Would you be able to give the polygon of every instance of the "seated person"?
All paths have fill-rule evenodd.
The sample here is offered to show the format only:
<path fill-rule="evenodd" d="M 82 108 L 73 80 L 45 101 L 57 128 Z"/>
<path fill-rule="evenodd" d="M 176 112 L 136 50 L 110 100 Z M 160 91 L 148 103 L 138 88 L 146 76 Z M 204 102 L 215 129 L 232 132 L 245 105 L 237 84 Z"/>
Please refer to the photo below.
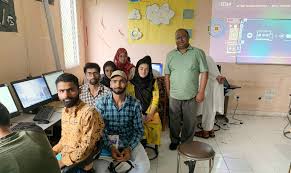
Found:
<path fill-rule="evenodd" d="M 141 103 L 142 108 L 142 112 L 144 119 L 144 125 L 145 137 L 148 144 L 160 145 L 161 129 L 161 122 L 158 111 L 157 112 L 159 100 L 159 90 L 157 82 L 153 76 L 151 64 L 151 56 L 147 56 L 137 62 L 135 75 L 131 81 L 132 85 L 128 85 L 128 92 L 132 94 L 129 95 L 135 96 Z"/>
<path fill-rule="evenodd" d="M 84 71 L 86 82 L 85 84 L 80 87 L 81 91 L 80 95 L 80 99 L 84 102 L 90 106 L 95 107 L 95 102 L 97 98 L 103 95 L 107 94 L 111 92 L 111 90 L 102 84 L 100 84 L 100 67 L 98 64 L 94 63 L 86 63 L 86 64 L 84 67 Z"/>
<path fill-rule="evenodd" d="M 0 172 L 7 173 L 59 173 L 61 172 L 56 159 L 54 155 L 51 147 L 46 135 L 41 128 L 35 125 L 35 127 L 30 127 L 22 131 L 16 132 L 12 132 L 10 129 L 10 116 L 8 111 L 6 107 L 0 102 Z"/>
<path fill-rule="evenodd" d="M 195 133 L 195 136 L 204 138 L 215 137 L 214 131 L 213 129 L 215 120 L 216 112 L 218 112 L 222 114 L 224 113 L 224 90 L 223 83 L 225 79 L 225 77 L 221 76 L 221 75 L 218 68 L 216 64 L 212 58 L 208 56 L 206 56 L 207 63 L 209 71 L 208 73 L 209 75 L 205 91 L 205 100 L 201 103 L 198 106 L 197 112 L 198 111 L 197 115 L 201 115 L 202 113 L 202 122 L 201 127 L 202 125 L 203 130 Z"/>
<path fill-rule="evenodd" d="M 146 153 L 143 147 L 140 142 L 144 133 L 143 128 L 141 112 L 141 106 L 138 100 L 137 100 L 131 96 L 126 95 L 127 77 L 123 71 L 117 70 L 112 73 L 110 85 L 112 89 L 112 94 L 106 95 L 97 99 L 96 103 L 96 107 L 100 112 L 103 117 L 105 124 L 105 128 L 103 138 L 104 146 L 107 151 L 111 153 L 112 158 L 118 162 L 126 161 L 130 160 L 134 163 L 134 167 L 131 171 L 131 173 L 145 173 L 149 171 L 150 167 L 150 163 Z M 97 171 L 99 173 L 109 172 L 108 167 L 111 162 L 104 160 L 100 159 L 94 162 L 94 167 Z M 118 139 L 118 147 L 112 145 L 109 139 L 113 134 Z"/>
<path fill-rule="evenodd" d="M 101 79 L 100 83 L 104 85 L 109 88 L 110 88 L 110 77 L 113 71 L 115 71 L 117 68 L 115 64 L 111 61 L 107 61 L 103 66 L 103 69 L 104 75 Z"/>
<path fill-rule="evenodd" d="M 121 70 L 125 72 L 129 80 L 131 80 L 132 79 L 134 75 L 135 69 L 134 65 L 129 61 L 128 56 L 127 50 L 123 48 L 119 48 L 116 53 L 114 58 L 114 62 L 118 70 Z"/>
<path fill-rule="evenodd" d="M 100 139 L 103 131 L 104 125 L 103 121 L 98 112 L 96 112 L 95 108 L 91 107 L 83 102 L 79 98 L 79 87 L 78 78 L 72 74 L 64 73 L 57 78 L 56 83 L 58 94 L 60 101 L 63 101 L 65 107 L 62 113 L 61 123 L 62 127 L 61 134 L 61 138 L 58 144 L 53 147 L 53 151 L 54 151 L 56 155 L 60 153 L 62 158 L 59 161 L 59 165 L 61 169 L 64 166 L 69 166 L 75 163 L 77 163 L 87 158 L 93 151 L 96 144 Z M 84 170 L 75 170 L 81 172 L 90 172 L 92 169 L 92 164 L 85 166 Z"/>

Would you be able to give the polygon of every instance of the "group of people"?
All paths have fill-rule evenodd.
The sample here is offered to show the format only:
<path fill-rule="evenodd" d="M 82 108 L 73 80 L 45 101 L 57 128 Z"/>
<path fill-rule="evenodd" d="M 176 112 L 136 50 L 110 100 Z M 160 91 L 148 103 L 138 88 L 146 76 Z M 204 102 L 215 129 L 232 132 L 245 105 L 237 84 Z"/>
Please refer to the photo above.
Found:
<path fill-rule="evenodd" d="M 160 145 L 161 129 L 161 121 L 158 113 L 159 93 L 158 85 L 151 66 L 151 56 L 146 56 L 138 61 L 136 66 L 130 63 L 127 52 L 124 48 L 119 48 L 113 61 L 106 62 L 103 67 L 104 76 L 100 75 L 100 66 L 95 63 L 87 63 L 84 67 L 84 84 L 80 87 L 78 78 L 72 74 L 64 73 L 57 78 L 56 83 L 59 98 L 64 104 L 61 121 L 61 140 L 51 149 L 49 144 L 42 131 L 29 128 L 21 132 L 14 132 L 10 130 L 9 114 L 6 108 L 0 103 L 0 170 L 4 172 L 59 172 L 62 168 L 79 162 L 87 158 L 96 147 L 97 142 L 102 141 L 102 152 L 109 153 L 113 160 L 120 162 L 131 160 L 134 166 L 130 172 L 144 173 L 149 171 L 150 163 L 144 148 L 141 144 L 141 140 L 145 139 L 149 144 Z M 206 94 L 206 100 L 214 92 L 208 89 L 207 81 L 212 80 L 207 58 L 203 50 L 193 47 L 189 43 L 189 35 L 186 29 L 178 29 L 175 34 L 177 48 L 172 51 L 167 55 L 165 67 L 165 76 L 166 90 L 169 97 L 169 119 L 171 144 L 169 148 L 174 151 L 180 143 L 192 141 L 194 136 L 205 137 L 210 136 L 213 130 L 213 125 L 206 120 L 202 123 L 203 131 L 195 133 L 197 108 L 203 101 Z M 75 172 L 81 173 L 86 172 L 109 172 L 110 161 L 99 159 L 81 168 L 76 168 Z M 213 116 L 214 109 L 204 105 L 201 109 L 203 114 L 207 112 L 209 117 Z M 213 79 L 217 81 L 219 86 L 223 81 L 224 77 L 217 73 Z M 38 159 L 42 160 L 40 165 Z"/>

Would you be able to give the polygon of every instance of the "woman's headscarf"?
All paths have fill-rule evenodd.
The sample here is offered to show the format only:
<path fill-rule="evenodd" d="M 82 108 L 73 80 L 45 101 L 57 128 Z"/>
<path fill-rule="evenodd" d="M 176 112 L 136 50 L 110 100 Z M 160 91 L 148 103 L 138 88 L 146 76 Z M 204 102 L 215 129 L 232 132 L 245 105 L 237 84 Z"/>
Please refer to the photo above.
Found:
<path fill-rule="evenodd" d="M 114 62 L 117 68 L 117 69 L 121 70 L 125 72 L 127 76 L 129 76 L 130 70 L 130 69 L 135 66 L 129 62 L 127 57 L 125 60 L 125 63 L 121 63 L 119 60 L 119 55 L 122 53 L 126 53 L 124 54 L 128 55 L 126 49 L 122 48 L 119 48 L 116 53 L 114 58 Z"/>
<path fill-rule="evenodd" d="M 106 87 L 110 88 L 110 78 L 107 77 L 105 73 L 105 68 L 109 66 L 112 67 L 113 71 L 115 71 L 117 69 L 115 64 L 111 61 L 107 61 L 103 66 L 103 69 L 104 75 L 101 80 L 100 83 L 106 86 Z"/>
<path fill-rule="evenodd" d="M 151 61 L 151 57 L 149 56 L 145 56 L 144 58 L 140 59 L 137 63 L 135 71 L 135 74 L 131 82 L 134 85 L 135 89 L 135 95 L 137 99 L 141 101 L 142 108 L 142 112 L 145 113 L 150 105 L 152 100 L 152 93 L 154 88 L 153 87 L 155 80 L 152 72 Z M 138 74 L 138 69 L 141 64 L 147 64 L 149 68 L 149 72 L 148 75 L 144 78 L 140 77 L 139 72 Z"/>

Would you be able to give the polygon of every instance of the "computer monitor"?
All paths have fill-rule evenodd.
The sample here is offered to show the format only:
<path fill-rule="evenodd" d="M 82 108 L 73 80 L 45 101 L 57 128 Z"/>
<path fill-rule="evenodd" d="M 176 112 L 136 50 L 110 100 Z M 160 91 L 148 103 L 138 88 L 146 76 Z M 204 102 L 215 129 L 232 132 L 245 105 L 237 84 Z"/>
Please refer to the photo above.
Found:
<path fill-rule="evenodd" d="M 155 71 L 159 73 L 160 76 L 162 76 L 163 72 L 163 65 L 160 63 L 152 63 L 153 74 Z"/>
<path fill-rule="evenodd" d="M 61 70 L 60 71 L 56 71 L 43 74 L 43 76 L 46 82 L 50 92 L 53 98 L 56 98 L 57 96 L 57 90 L 55 82 L 58 77 L 65 72 Z"/>
<path fill-rule="evenodd" d="M 8 86 L 5 84 L 0 84 L 0 101 L 8 110 L 11 117 L 12 118 L 20 114 L 19 113 L 19 112 L 16 105 L 14 100 L 12 96 Z"/>
<path fill-rule="evenodd" d="M 50 102 L 52 98 L 47 85 L 43 77 L 39 76 L 40 77 L 36 77 L 12 82 L 11 84 L 14 90 L 22 108 L 24 112 L 33 113 L 35 112 L 32 112 L 41 106 Z"/>

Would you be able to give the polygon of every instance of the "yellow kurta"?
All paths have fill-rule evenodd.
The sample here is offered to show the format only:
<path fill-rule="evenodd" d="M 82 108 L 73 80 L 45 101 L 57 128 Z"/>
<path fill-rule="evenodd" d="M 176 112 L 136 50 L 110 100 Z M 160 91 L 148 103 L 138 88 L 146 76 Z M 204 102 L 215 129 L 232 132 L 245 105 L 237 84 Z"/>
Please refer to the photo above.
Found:
<path fill-rule="evenodd" d="M 161 131 L 162 127 L 160 117 L 158 112 L 157 109 L 156 110 L 154 114 L 153 120 L 149 122 L 144 122 L 144 136 L 147 140 L 148 145 L 149 144 L 160 145 Z M 158 86 L 157 81 L 155 81 L 154 86 L 153 95 L 151 103 L 146 112 L 148 114 L 150 113 L 152 109 L 156 108 L 158 108 L 159 100 L 159 90 Z M 129 82 L 126 90 L 128 94 L 135 97 L 135 92 L 134 85 Z"/>

